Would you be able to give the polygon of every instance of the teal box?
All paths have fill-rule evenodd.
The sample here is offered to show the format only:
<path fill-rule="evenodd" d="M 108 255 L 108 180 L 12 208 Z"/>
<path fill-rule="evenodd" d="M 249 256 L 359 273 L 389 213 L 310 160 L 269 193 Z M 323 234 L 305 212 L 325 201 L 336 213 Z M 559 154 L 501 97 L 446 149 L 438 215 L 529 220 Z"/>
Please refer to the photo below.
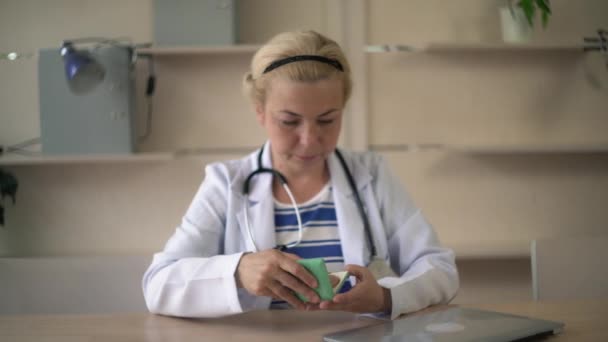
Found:
<path fill-rule="evenodd" d="M 154 43 L 159 46 L 194 45 L 226 45 L 235 44 L 237 28 L 236 21 L 236 0 L 154 0 Z"/>

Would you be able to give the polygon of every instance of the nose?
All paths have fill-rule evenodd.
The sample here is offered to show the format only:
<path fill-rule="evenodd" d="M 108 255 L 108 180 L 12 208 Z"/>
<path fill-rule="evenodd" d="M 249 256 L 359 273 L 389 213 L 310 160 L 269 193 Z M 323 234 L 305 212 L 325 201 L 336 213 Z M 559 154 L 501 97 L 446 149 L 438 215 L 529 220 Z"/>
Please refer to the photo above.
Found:
<path fill-rule="evenodd" d="M 300 141 L 301 145 L 306 146 L 312 146 L 317 144 L 320 142 L 321 136 L 319 127 L 313 123 L 307 123 L 302 126 L 302 130 L 300 134 Z"/>

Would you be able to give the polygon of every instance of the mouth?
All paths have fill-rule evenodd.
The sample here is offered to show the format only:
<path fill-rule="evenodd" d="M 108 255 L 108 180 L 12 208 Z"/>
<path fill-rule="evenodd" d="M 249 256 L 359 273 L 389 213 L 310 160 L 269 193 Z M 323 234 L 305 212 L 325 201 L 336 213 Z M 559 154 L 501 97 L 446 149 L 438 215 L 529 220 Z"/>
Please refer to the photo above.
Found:
<path fill-rule="evenodd" d="M 296 159 L 297 158 L 303 161 L 311 161 L 316 159 L 320 156 L 318 155 L 296 155 Z"/>

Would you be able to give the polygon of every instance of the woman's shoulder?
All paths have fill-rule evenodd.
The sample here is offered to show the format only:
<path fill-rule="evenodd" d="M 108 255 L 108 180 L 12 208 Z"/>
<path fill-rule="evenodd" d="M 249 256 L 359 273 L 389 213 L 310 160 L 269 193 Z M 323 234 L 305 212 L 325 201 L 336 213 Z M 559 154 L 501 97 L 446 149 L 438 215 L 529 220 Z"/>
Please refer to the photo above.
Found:
<path fill-rule="evenodd" d="M 366 169 L 371 171 L 376 170 L 380 167 L 384 167 L 385 162 L 384 157 L 380 154 L 376 152 L 372 151 L 354 151 L 346 149 L 339 149 L 339 152 L 343 155 L 346 162 L 352 167 L 362 167 Z"/>
<path fill-rule="evenodd" d="M 205 176 L 214 176 L 224 178 L 230 182 L 232 180 L 238 177 L 242 174 L 247 174 L 251 171 L 252 165 L 253 160 L 256 152 L 253 152 L 248 155 L 237 159 L 230 159 L 215 161 L 210 163 L 205 166 Z"/>

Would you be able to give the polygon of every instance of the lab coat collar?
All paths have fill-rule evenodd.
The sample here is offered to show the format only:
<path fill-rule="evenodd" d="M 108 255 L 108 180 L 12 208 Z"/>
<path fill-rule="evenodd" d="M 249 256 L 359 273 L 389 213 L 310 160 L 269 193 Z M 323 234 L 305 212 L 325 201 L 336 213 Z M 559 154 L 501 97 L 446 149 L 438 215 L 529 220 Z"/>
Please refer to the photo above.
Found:
<path fill-rule="evenodd" d="M 328 165 L 331 177 L 332 190 L 337 191 L 348 197 L 354 196 L 353 191 L 349 183 L 346 173 L 336 153 L 334 151 L 328 158 Z M 367 167 L 363 166 L 356 158 L 349 158 L 349 152 L 341 150 L 342 155 L 343 155 L 348 168 L 352 175 L 358 192 L 361 192 L 370 182 L 372 178 Z"/>
<path fill-rule="evenodd" d="M 331 176 L 332 191 L 334 192 L 334 201 L 336 204 L 336 213 L 339 224 L 338 227 L 341 240 L 343 241 L 342 246 L 345 264 L 350 264 L 365 265 L 369 262 L 370 258 L 365 232 L 365 227 L 359 212 L 353 190 L 348 181 L 346 173 L 335 151 L 328 159 L 328 164 Z M 352 175 L 360 196 L 363 197 L 363 189 L 371 182 L 372 178 L 368 168 L 357 159 L 349 156 L 349 152 L 341 151 L 343 155 L 348 168 Z"/>
<path fill-rule="evenodd" d="M 258 169 L 258 156 L 260 149 L 258 149 L 246 157 L 245 162 L 238 172 L 237 176 L 232 180 L 231 187 L 232 191 L 242 197 L 246 197 L 250 205 L 254 205 L 270 196 L 272 199 L 272 184 L 273 176 L 269 173 L 260 173 L 252 178 L 249 185 L 249 194 L 245 196 L 243 189 L 245 181 L 251 173 Z M 268 141 L 263 145 L 262 162 L 262 167 L 271 168 L 272 164 L 270 149 L 270 142 Z"/>
<path fill-rule="evenodd" d="M 329 155 L 327 162 L 330 174 L 332 188 L 337 191 L 349 197 L 353 195 L 353 190 L 350 185 L 345 171 L 342 166 L 335 152 Z M 272 199 L 272 185 L 273 175 L 269 173 L 261 173 L 252 178 L 250 182 L 248 200 L 250 204 L 254 205 L 270 196 Z M 355 158 L 349 158 L 349 152 L 341 151 L 345 158 L 346 163 L 352 175 L 359 193 L 368 185 L 372 178 L 367 167 Z M 247 161 L 243 167 L 239 170 L 239 175 L 233 179 L 231 186 L 232 190 L 244 197 L 243 189 L 244 183 L 250 173 L 258 169 L 258 149 L 247 157 Z M 262 166 L 268 168 L 273 168 L 270 149 L 270 140 L 264 144 L 264 150 L 262 154 Z"/>
<path fill-rule="evenodd" d="M 255 241 L 255 246 L 251 244 L 252 240 L 247 238 L 247 250 L 253 251 L 257 249 L 259 251 L 275 247 L 276 243 L 274 228 L 274 217 L 273 213 L 274 203 L 272 189 L 272 182 L 273 176 L 269 173 L 260 173 L 252 178 L 249 185 L 249 194 L 245 195 L 243 191 L 244 183 L 247 177 L 254 171 L 258 169 L 258 156 L 260 148 L 247 157 L 243 167 L 242 166 L 231 184 L 232 193 L 238 194 L 241 198 L 244 205 L 241 210 L 237 213 L 237 220 L 242 231 L 243 236 L 248 236 L 246 220 L 245 215 L 248 215 L 251 232 Z M 270 143 L 269 141 L 264 144 L 264 150 L 262 154 L 262 167 L 272 168 L 270 148 Z"/>

